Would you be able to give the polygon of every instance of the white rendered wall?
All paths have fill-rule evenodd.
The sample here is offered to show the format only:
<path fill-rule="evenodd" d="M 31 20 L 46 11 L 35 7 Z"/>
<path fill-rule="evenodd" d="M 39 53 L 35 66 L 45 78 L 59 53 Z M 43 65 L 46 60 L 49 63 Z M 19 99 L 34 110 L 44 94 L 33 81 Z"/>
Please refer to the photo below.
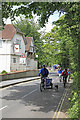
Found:
<path fill-rule="evenodd" d="M 2 72 L 3 70 L 7 70 L 5 71 L 10 72 L 10 53 L 11 45 L 11 41 L 10 40 L 6 40 L 3 42 L 2 40 L 2 47 L 0 47 L 0 72 Z"/>
<path fill-rule="evenodd" d="M 11 48 L 11 41 L 9 40 L 4 40 L 4 43 L 2 39 L 2 47 L 0 47 L 0 55 L 1 55 L 5 54 L 3 55 L 10 54 Z"/>
<path fill-rule="evenodd" d="M 15 70 L 19 71 L 22 70 L 26 70 L 26 64 L 20 64 L 20 58 L 23 52 L 25 55 L 25 46 L 24 39 L 22 35 L 23 34 L 16 33 L 13 38 L 12 40 L 11 51 L 11 63 L 10 64 L 11 68 L 10 66 L 11 71 L 17 71 Z M 16 43 L 16 39 L 21 40 L 21 49 L 19 49 L 19 53 L 16 53 L 13 48 L 15 43 Z M 13 63 L 13 58 L 16 58 L 16 63 Z"/>
<path fill-rule="evenodd" d="M 23 53 L 25 53 L 25 45 L 24 40 L 22 34 L 16 33 L 13 38 L 12 41 L 11 54 L 20 55 Z M 14 44 L 16 43 L 16 39 L 21 40 L 21 49 L 19 49 L 19 53 L 15 53 L 15 51 L 13 49 Z"/>
<path fill-rule="evenodd" d="M 10 55 L 0 55 L 0 72 L 3 72 L 1 71 L 6 70 L 8 72 L 10 72 Z"/>

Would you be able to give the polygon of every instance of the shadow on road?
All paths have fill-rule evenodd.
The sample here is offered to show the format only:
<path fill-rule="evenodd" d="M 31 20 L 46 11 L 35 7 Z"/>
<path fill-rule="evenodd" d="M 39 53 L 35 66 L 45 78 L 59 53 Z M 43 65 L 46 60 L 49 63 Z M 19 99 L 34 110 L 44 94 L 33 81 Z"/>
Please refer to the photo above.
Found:
<path fill-rule="evenodd" d="M 54 111 L 55 112 L 59 103 L 60 100 L 64 91 L 63 85 L 60 83 L 58 83 L 59 89 L 59 91 L 55 91 L 55 89 L 46 89 L 45 91 L 41 92 L 40 92 L 39 88 L 40 84 L 36 82 L 35 84 L 27 85 L 27 84 L 23 86 L 24 85 L 21 85 L 17 86 L 17 85 L 13 87 L 7 89 L 9 92 L 10 90 L 10 93 L 2 98 L 3 99 L 10 101 L 13 100 L 20 100 L 21 104 L 23 104 L 28 107 L 30 107 L 30 111 L 36 112 L 36 111 L 40 112 L 38 111 L 42 112 L 47 113 L 51 111 Z M 34 90 L 35 89 L 36 89 L 38 90 L 33 93 L 23 98 L 22 97 L 30 92 Z"/>

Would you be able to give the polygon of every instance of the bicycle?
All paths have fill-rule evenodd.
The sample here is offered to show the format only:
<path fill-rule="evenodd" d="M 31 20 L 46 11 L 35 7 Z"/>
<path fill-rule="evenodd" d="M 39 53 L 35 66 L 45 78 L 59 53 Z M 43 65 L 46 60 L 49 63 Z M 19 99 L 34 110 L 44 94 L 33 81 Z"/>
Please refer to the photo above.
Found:
<path fill-rule="evenodd" d="M 64 89 L 66 87 L 67 79 L 67 77 L 63 77 L 63 79 Z"/>
<path fill-rule="evenodd" d="M 61 83 L 62 78 L 61 74 L 59 74 L 59 80 Z"/>

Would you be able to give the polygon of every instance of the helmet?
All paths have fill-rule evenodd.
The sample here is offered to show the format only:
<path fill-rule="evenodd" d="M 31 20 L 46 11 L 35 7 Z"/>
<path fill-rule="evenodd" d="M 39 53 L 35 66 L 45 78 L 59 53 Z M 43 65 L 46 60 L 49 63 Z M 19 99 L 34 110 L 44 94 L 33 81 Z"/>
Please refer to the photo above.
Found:
<path fill-rule="evenodd" d="M 43 64 L 43 67 L 45 67 L 45 64 Z"/>

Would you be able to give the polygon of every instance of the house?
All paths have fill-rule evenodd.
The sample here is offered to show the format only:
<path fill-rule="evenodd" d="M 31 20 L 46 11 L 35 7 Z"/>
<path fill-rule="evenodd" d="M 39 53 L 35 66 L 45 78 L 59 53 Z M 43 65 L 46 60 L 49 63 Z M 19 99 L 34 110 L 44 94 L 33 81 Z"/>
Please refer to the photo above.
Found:
<path fill-rule="evenodd" d="M 37 52 L 35 50 L 33 37 L 26 37 L 26 42 L 27 44 L 25 46 L 25 53 L 27 57 L 27 67 L 28 65 L 31 69 L 35 68 L 33 69 L 37 69 L 37 61 L 34 60 L 35 56 L 35 52 Z"/>
<path fill-rule="evenodd" d="M 27 50 L 25 54 L 25 50 L 29 49 L 27 47 L 31 48 L 29 47 L 33 45 L 31 45 L 33 43 L 31 42 L 30 42 L 30 46 L 27 46 L 27 42 L 25 37 L 23 33 L 13 25 L 12 24 L 8 24 L 6 25 L 5 26 L 3 31 L 0 31 L 0 73 L 2 70 L 6 70 L 7 72 L 14 71 L 18 71 L 22 70 L 21 71 L 29 69 L 34 69 L 34 66 L 33 68 L 27 65 L 28 61 L 27 63 L 27 55 L 28 51 Z M 31 60 L 35 62 L 34 59 L 30 58 Z M 29 40 L 28 41 L 29 43 Z"/>
<path fill-rule="evenodd" d="M 25 46 L 25 52 L 27 56 L 27 57 L 32 58 L 34 58 L 35 52 L 34 46 L 34 42 L 33 37 L 26 37 L 26 42 L 27 44 Z"/>

